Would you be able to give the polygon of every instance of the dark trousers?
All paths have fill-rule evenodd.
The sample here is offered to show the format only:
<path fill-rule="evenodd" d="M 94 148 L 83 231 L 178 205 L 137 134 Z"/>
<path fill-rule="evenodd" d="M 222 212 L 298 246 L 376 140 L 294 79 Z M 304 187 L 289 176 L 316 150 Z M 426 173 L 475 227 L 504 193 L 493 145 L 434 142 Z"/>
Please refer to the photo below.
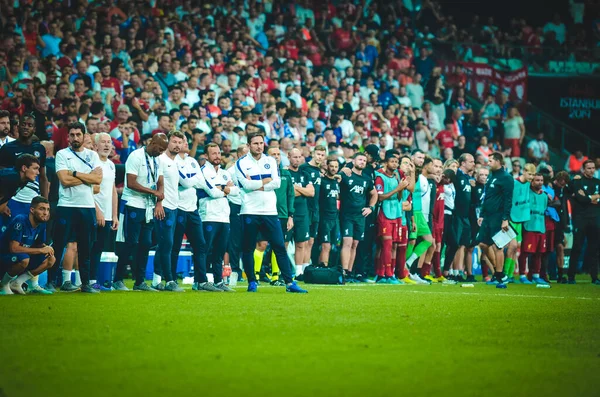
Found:
<path fill-rule="evenodd" d="M 581 255 L 584 242 L 587 237 L 587 246 L 584 258 L 584 269 L 588 268 L 593 282 L 598 279 L 598 265 L 599 253 L 598 234 L 600 231 L 600 218 L 596 217 L 580 217 L 573 217 L 574 235 L 574 239 L 569 262 L 568 275 L 568 279 L 574 279 L 576 274 L 580 255 Z"/>
<path fill-rule="evenodd" d="M 277 259 L 281 274 L 286 284 L 292 282 L 291 266 L 284 243 L 283 233 L 281 229 L 281 225 L 277 215 L 241 215 L 242 223 L 242 260 L 245 272 L 249 281 L 255 281 L 253 253 L 256 247 L 256 237 L 260 231 L 263 238 L 268 241 Z"/>
<path fill-rule="evenodd" d="M 92 248 L 90 266 L 90 270 L 91 278 L 96 279 L 97 275 L 98 267 L 101 261 L 101 257 L 104 250 L 105 242 L 110 238 L 111 232 L 112 221 L 106 221 L 104 227 L 98 226 L 96 230 L 96 240 Z"/>
<path fill-rule="evenodd" d="M 365 226 L 364 239 L 360 241 L 357 247 L 355 262 L 353 266 L 353 271 L 355 275 L 373 276 L 375 275 L 374 266 L 374 259 L 376 246 L 375 241 L 377 232 L 376 227 L 376 215 L 374 210 L 365 220 Z"/>
<path fill-rule="evenodd" d="M 446 249 L 445 252 L 445 258 L 443 267 L 443 271 L 448 271 L 451 269 L 457 250 L 458 252 L 459 245 L 456 234 L 454 232 L 453 223 L 453 215 L 445 214 L 444 217 L 444 233 L 443 238 Z"/>
<path fill-rule="evenodd" d="M 216 222 L 204 222 L 203 224 L 205 241 L 208 249 L 207 263 L 212 269 L 214 277 L 214 282 L 218 283 L 222 281 L 223 265 L 222 267 L 224 253 L 225 253 L 230 232 L 230 226 L 228 223 Z"/>
<path fill-rule="evenodd" d="M 128 206 L 124 206 L 122 224 L 125 242 L 120 244 L 115 278 L 115 282 L 124 280 L 127 264 L 130 264 L 132 269 L 132 275 L 136 285 L 143 283 L 145 279 L 145 270 L 147 265 L 149 252 L 152 245 L 152 233 L 154 226 L 154 221 L 146 222 L 145 216 L 146 210 Z"/>
<path fill-rule="evenodd" d="M 207 282 L 206 269 L 207 246 L 204 236 L 202 222 L 200 217 L 197 211 L 186 212 L 178 209 L 177 213 L 175 230 L 173 240 L 171 255 L 171 270 L 172 274 L 176 275 L 177 264 L 184 233 L 190 243 L 192 249 L 194 268 L 194 282 Z"/>
<path fill-rule="evenodd" d="M 77 242 L 77 250 L 79 269 L 83 285 L 89 284 L 90 280 L 90 260 L 92 247 L 96 238 L 96 230 L 97 226 L 95 208 L 63 207 L 57 207 L 57 221 L 55 225 L 54 234 L 54 245 L 56 264 L 62 264 L 64 250 L 68 242 L 72 241 Z"/>
<path fill-rule="evenodd" d="M 47 223 L 46 227 L 47 239 L 46 244 L 53 244 L 54 232 L 55 227 L 57 218 L 57 202 L 50 202 L 50 219 Z M 58 284 L 58 275 L 60 270 L 61 264 L 57 262 L 55 265 L 47 270 L 47 277 L 48 283 Z"/>
<path fill-rule="evenodd" d="M 241 246 L 242 244 L 242 226 L 240 214 L 241 206 L 236 204 L 229 203 L 230 207 L 230 233 L 227 247 L 227 251 L 229 255 L 229 262 L 233 272 L 234 270 L 241 277 L 242 270 L 240 266 L 240 254 L 242 250 Z"/>
<path fill-rule="evenodd" d="M 176 219 L 178 215 L 178 210 L 171 210 L 164 207 L 165 217 L 161 220 L 155 219 L 155 228 L 157 240 L 157 248 L 154 260 L 154 266 L 156 274 L 161 274 L 163 279 L 167 282 L 173 281 L 174 274 L 172 272 L 172 252 L 174 241 L 174 234 L 176 226 Z"/>

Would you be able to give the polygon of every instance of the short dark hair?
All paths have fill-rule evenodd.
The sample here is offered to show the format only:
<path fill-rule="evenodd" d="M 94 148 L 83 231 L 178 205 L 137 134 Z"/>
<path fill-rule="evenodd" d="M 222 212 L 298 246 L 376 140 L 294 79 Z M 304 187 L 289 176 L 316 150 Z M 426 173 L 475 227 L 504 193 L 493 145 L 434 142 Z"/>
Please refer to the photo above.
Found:
<path fill-rule="evenodd" d="M 582 168 L 585 168 L 586 165 L 590 163 L 594 164 L 595 167 L 595 163 L 594 160 L 588 159 L 589 160 L 585 160 L 582 164 Z"/>
<path fill-rule="evenodd" d="M 215 147 L 220 149 L 219 145 L 213 142 L 209 142 L 211 143 L 206 144 L 204 149 L 204 153 L 207 153 L 209 148 L 211 148 Z"/>
<path fill-rule="evenodd" d="M 10 118 L 10 112 L 6 110 L 0 110 L 0 118 L 4 118 L 6 117 Z"/>
<path fill-rule="evenodd" d="M 333 162 L 337 162 L 339 165 L 339 160 L 336 156 L 332 155 L 327 158 L 326 163 L 328 165 Z"/>
<path fill-rule="evenodd" d="M 42 203 L 47 204 L 49 204 L 49 200 L 42 196 L 37 196 L 32 199 L 30 206 L 35 208 L 36 207 L 40 204 Z"/>
<path fill-rule="evenodd" d="M 264 140 L 265 134 L 261 131 L 257 131 L 259 132 L 255 132 L 248 134 L 247 139 L 248 144 L 250 144 L 253 138 L 254 139 L 256 137 L 260 137 Z"/>
<path fill-rule="evenodd" d="M 19 173 L 24 165 L 27 168 L 31 167 L 32 164 L 40 164 L 39 160 L 36 156 L 29 154 L 22 154 L 16 159 L 15 164 L 15 170 Z"/>
<path fill-rule="evenodd" d="M 570 180 L 569 174 L 565 171 L 561 171 L 556 174 L 554 179 L 558 181 L 562 181 L 569 182 Z"/>
<path fill-rule="evenodd" d="M 68 125 L 68 130 L 69 132 L 74 129 L 80 129 L 85 135 L 86 131 L 86 128 L 84 124 L 78 121 Z"/>
<path fill-rule="evenodd" d="M 434 159 L 431 157 L 427 155 L 426 155 L 423 163 L 422 168 L 424 168 L 431 163 L 433 163 Z"/>
<path fill-rule="evenodd" d="M 355 159 L 360 156 L 368 157 L 366 156 L 368 155 L 364 152 L 358 152 L 354 154 L 352 158 Z"/>
<path fill-rule="evenodd" d="M 492 158 L 497 161 L 503 163 L 504 159 L 504 156 L 499 152 L 494 152 L 489 156 L 491 160 Z"/>

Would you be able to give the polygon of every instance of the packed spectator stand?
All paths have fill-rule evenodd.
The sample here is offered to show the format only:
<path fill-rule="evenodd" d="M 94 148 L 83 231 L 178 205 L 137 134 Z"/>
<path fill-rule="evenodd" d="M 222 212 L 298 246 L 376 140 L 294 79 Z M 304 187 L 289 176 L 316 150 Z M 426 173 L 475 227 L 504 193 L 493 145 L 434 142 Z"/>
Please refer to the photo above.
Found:
<path fill-rule="evenodd" d="M 552 60 L 592 61 L 600 35 L 596 24 L 587 24 L 590 14 L 575 7 L 572 17 L 556 15 L 544 25 L 534 26 L 518 16 L 498 27 L 495 18 L 473 15 L 468 24 L 461 24 L 437 2 L 385 1 L 338 2 L 220 1 L 211 2 L 154 0 L 80 2 L 69 0 L 50 2 L 37 1 L 1 2 L 0 90 L 1 108 L 11 113 L 10 139 L 19 137 L 19 119 L 29 113 L 35 117 L 35 137 L 44 147 L 51 205 L 58 200 L 58 182 L 51 168 L 55 154 L 68 146 L 68 124 L 83 122 L 94 146 L 94 134 L 109 133 L 114 146 L 108 158 L 116 165 L 117 192 L 122 193 L 127 158 L 158 134 L 179 130 L 185 135 L 190 156 L 205 164 L 204 146 L 213 142 L 221 148 L 223 168 L 230 168 L 238 158 L 237 149 L 246 144 L 249 123 L 265 134 L 266 145 L 280 147 L 283 167 L 290 166 L 289 152 L 297 147 L 308 163 L 316 146 L 326 146 L 328 156 L 337 156 L 341 166 L 371 144 L 380 149 L 376 156 L 383 159 L 389 150 L 407 154 L 416 149 L 445 162 L 472 153 L 479 168 L 488 166 L 492 152 L 504 153 L 507 169 L 518 176 L 518 168 L 529 162 L 541 169 L 551 164 L 550 149 L 541 130 L 528 136 L 520 105 L 503 92 L 485 93 L 483 102 L 467 95 L 465 74 L 459 67 L 444 74 L 443 61 L 515 59 L 537 71 L 549 70 Z M 564 167 L 573 174 L 580 173 L 585 154 L 575 152 Z M 0 136 L 0 145 L 8 139 Z"/>

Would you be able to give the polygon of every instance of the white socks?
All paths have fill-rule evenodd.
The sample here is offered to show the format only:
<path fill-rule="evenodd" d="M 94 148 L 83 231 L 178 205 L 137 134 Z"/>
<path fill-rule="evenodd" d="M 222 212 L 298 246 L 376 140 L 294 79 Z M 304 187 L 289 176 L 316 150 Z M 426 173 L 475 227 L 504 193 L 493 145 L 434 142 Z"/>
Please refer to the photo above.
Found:
<path fill-rule="evenodd" d="M 79 270 L 75 270 L 75 285 L 78 286 L 82 284 Z"/>
<path fill-rule="evenodd" d="M 63 268 L 62 273 L 62 280 L 63 284 L 68 281 L 70 282 L 71 280 L 71 270 L 64 270 Z"/>
<path fill-rule="evenodd" d="M 410 268 L 414 262 L 414 261 L 418 259 L 418 256 L 414 253 L 407 259 L 406 264 L 406 266 Z"/>
<path fill-rule="evenodd" d="M 15 283 L 20 286 L 25 283 L 34 276 L 28 271 L 20 275 L 16 278 Z"/>
<path fill-rule="evenodd" d="M 37 288 L 39 285 L 39 276 L 33 276 L 31 279 L 31 284 L 32 288 Z"/>
<path fill-rule="evenodd" d="M 296 274 L 297 276 L 303 274 L 304 268 L 304 266 L 302 265 L 296 265 Z"/>
<path fill-rule="evenodd" d="M 155 286 L 161 283 L 162 279 L 163 278 L 159 275 L 155 273 L 153 273 L 153 278 L 152 285 Z"/>

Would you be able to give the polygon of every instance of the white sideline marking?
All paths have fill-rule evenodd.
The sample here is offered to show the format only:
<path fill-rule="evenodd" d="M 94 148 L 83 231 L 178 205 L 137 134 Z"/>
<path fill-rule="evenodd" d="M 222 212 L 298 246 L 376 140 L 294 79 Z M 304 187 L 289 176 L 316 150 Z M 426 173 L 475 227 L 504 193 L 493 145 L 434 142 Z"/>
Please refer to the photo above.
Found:
<path fill-rule="evenodd" d="M 558 299 L 566 299 L 571 298 L 579 300 L 600 300 L 600 298 L 580 297 L 553 296 L 551 295 L 537 295 L 515 294 L 486 294 L 474 292 L 459 292 L 437 291 L 426 291 L 402 289 L 395 289 L 390 292 L 402 292 L 420 294 L 438 294 L 455 295 L 478 296 L 493 296 L 512 297 L 535 298 Z M 322 285 L 320 286 L 308 286 L 306 287 L 309 291 L 315 289 L 329 289 L 338 287 L 337 289 L 352 291 L 366 291 L 365 287 L 370 287 L 367 285 L 360 287 L 341 287 L 333 285 L 328 286 Z"/>

